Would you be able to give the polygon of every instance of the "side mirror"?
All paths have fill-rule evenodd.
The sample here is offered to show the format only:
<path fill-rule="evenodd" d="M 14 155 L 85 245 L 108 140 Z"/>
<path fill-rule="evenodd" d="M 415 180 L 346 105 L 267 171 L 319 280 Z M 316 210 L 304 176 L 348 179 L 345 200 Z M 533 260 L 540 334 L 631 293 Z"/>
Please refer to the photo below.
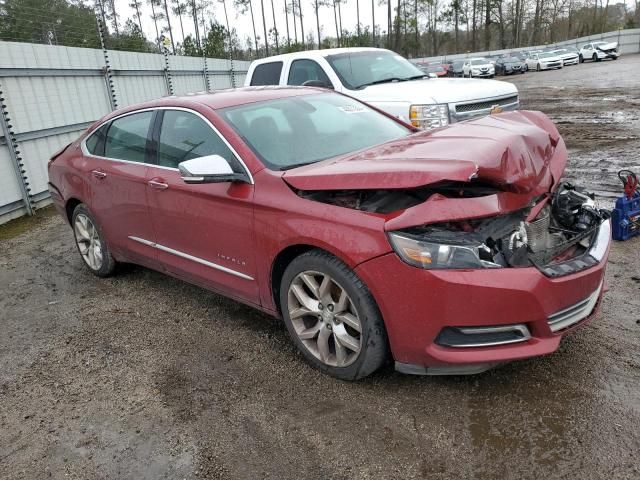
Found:
<path fill-rule="evenodd" d="M 333 85 L 330 84 L 320 80 L 308 80 L 303 83 L 302 86 L 317 87 L 322 88 L 329 89 L 333 90 L 334 89 Z"/>
<path fill-rule="evenodd" d="M 437 74 L 433 73 L 428 73 L 428 77 L 431 78 L 438 78 Z"/>
<path fill-rule="evenodd" d="M 235 173 L 232 169 L 228 162 L 222 157 L 218 155 L 210 155 L 184 161 L 177 165 L 183 181 L 188 184 L 218 183 L 231 182 L 247 182 L 246 175 Z"/>

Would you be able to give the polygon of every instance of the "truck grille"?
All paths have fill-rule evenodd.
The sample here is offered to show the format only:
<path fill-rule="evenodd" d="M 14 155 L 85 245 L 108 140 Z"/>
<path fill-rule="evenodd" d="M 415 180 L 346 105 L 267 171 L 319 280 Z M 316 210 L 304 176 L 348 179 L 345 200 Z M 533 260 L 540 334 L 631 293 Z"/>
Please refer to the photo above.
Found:
<path fill-rule="evenodd" d="M 472 112 L 478 110 L 490 109 L 496 105 L 502 106 L 518 102 L 518 94 L 513 96 L 500 99 L 477 102 L 473 103 L 461 104 L 456 105 L 456 113 Z"/>

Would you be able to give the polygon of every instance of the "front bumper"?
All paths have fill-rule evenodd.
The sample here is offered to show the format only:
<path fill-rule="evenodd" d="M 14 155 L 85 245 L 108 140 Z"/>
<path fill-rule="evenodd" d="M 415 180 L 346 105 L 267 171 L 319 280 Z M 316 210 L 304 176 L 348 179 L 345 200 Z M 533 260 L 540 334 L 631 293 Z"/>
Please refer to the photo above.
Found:
<path fill-rule="evenodd" d="M 571 58 L 563 59 L 563 65 L 566 66 L 573 65 L 577 65 L 579 62 L 579 57 L 576 56 L 575 58 Z"/>
<path fill-rule="evenodd" d="M 425 270 L 407 265 L 394 252 L 358 265 L 356 272 L 370 288 L 383 315 L 391 348 L 398 370 L 408 373 L 437 374 L 454 374 L 477 373 L 504 362 L 549 354 L 557 349 L 564 335 L 593 318 L 598 308 L 604 289 L 603 281 L 610 242 L 609 238 L 602 261 L 592 268 L 558 278 L 550 278 L 534 267 L 473 270 Z M 525 324 L 531 335 L 523 342 L 487 347 L 455 348 L 438 345 L 435 341 L 444 327 L 475 327 L 508 325 Z M 571 317 L 580 308 L 582 314 Z"/>
<path fill-rule="evenodd" d="M 495 74 L 495 70 L 489 70 L 487 71 L 471 72 L 472 77 L 477 78 L 494 76 Z"/>
<path fill-rule="evenodd" d="M 616 59 L 619 57 L 619 53 L 616 51 L 610 50 L 612 51 L 607 51 L 597 50 L 597 54 L 599 59 L 608 59 L 606 58 Z"/>
<path fill-rule="evenodd" d="M 554 62 L 544 63 L 540 63 L 541 69 L 544 70 L 558 68 L 562 68 L 562 62 L 558 61 Z"/>

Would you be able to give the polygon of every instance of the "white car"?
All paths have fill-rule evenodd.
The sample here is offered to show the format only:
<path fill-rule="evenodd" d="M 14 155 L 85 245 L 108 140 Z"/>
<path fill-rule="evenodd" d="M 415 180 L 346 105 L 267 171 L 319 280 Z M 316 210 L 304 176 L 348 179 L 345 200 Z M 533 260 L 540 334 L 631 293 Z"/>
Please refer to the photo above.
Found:
<path fill-rule="evenodd" d="M 619 57 L 618 46 L 618 42 L 607 42 L 599 41 L 583 45 L 579 52 L 579 58 L 580 64 L 586 60 L 599 61 L 608 58 L 615 60 Z"/>
<path fill-rule="evenodd" d="M 471 78 L 480 77 L 486 77 L 493 78 L 495 75 L 495 65 L 489 59 L 483 58 L 471 58 L 467 59 L 463 65 L 463 76 Z"/>
<path fill-rule="evenodd" d="M 482 81 L 457 78 L 431 78 L 406 59 L 389 50 L 372 48 L 337 48 L 289 53 L 256 60 L 250 65 L 244 86 L 295 85 L 329 88 L 370 104 L 419 128 L 427 130 L 447 125 L 456 122 L 490 114 L 499 110 L 516 110 L 519 105 L 518 91 L 513 83 L 487 80 Z"/>
<path fill-rule="evenodd" d="M 579 58 L 577 50 L 573 50 L 568 48 L 563 48 L 555 50 L 548 52 L 559 57 L 563 60 L 563 66 L 577 65 L 579 62 Z"/>
<path fill-rule="evenodd" d="M 550 52 L 543 52 L 539 53 L 533 53 L 526 61 L 529 70 L 534 70 L 538 71 L 550 69 L 561 69 L 563 66 L 563 62 L 562 58 Z"/>

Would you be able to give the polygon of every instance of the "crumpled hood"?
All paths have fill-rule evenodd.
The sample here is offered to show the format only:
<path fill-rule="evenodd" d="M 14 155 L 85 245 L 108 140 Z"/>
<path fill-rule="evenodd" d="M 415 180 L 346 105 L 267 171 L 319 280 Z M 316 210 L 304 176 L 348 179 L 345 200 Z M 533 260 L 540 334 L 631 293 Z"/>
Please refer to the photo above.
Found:
<path fill-rule="evenodd" d="M 559 179 L 565 167 L 566 155 L 553 155 L 561 139 L 552 121 L 541 112 L 525 111 L 514 111 L 461 123 L 429 132 L 422 132 L 354 154 L 286 171 L 282 178 L 292 187 L 302 190 L 410 189 L 445 181 L 467 182 L 476 180 L 493 185 L 506 192 L 517 194 L 525 194 L 529 197 L 548 192 Z"/>
<path fill-rule="evenodd" d="M 509 95 L 517 95 L 517 88 L 511 83 L 502 81 L 453 78 L 433 78 L 429 79 L 388 83 L 369 86 L 362 90 L 350 91 L 350 95 L 368 102 L 393 102 L 404 101 L 411 104 L 428 103 L 449 103 L 454 102 L 477 101 L 490 98 Z"/>
<path fill-rule="evenodd" d="M 600 45 L 596 45 L 596 48 L 603 51 L 609 50 L 617 48 L 618 44 L 617 42 L 612 42 L 608 43 Z"/>

